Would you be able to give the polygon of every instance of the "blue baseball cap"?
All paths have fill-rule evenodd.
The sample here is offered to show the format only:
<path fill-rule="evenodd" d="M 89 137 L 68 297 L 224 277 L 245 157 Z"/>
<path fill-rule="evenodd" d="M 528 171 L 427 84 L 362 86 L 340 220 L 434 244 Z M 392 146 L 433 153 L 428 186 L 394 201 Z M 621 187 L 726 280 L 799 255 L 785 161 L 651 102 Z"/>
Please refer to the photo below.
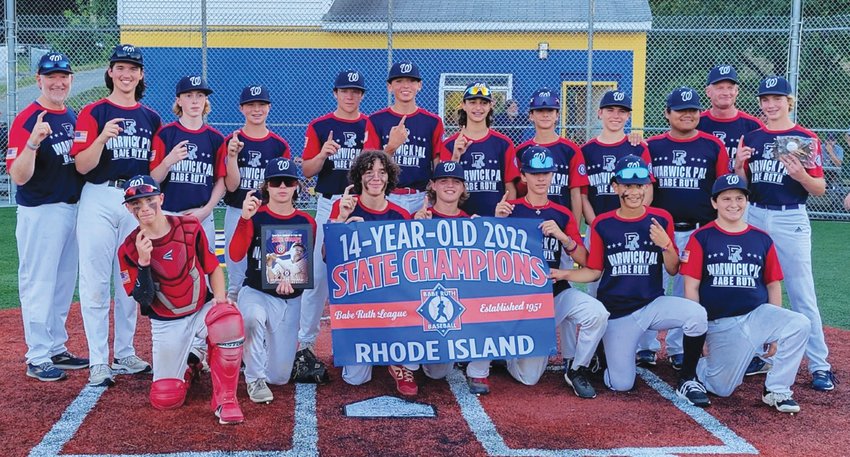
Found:
<path fill-rule="evenodd" d="M 521 173 L 538 174 L 554 172 L 558 169 L 554 164 L 554 160 L 551 152 L 548 148 L 540 146 L 531 146 L 523 152 L 521 169 Z"/>
<path fill-rule="evenodd" d="M 118 44 L 113 49 L 110 59 L 110 65 L 117 62 L 122 62 L 134 64 L 143 67 L 143 56 L 141 52 L 141 49 L 130 44 Z"/>
<path fill-rule="evenodd" d="M 192 91 L 199 91 L 209 96 L 213 92 L 202 77 L 197 75 L 188 75 L 190 76 L 185 76 L 179 80 L 176 86 L 176 95 L 179 96 L 180 94 Z"/>
<path fill-rule="evenodd" d="M 737 84 L 739 83 L 736 70 L 732 65 L 717 65 L 710 70 L 707 79 L 707 86 L 722 81 L 727 80 Z"/>
<path fill-rule="evenodd" d="M 286 177 L 299 179 L 297 167 L 293 161 L 282 157 L 271 159 L 267 164 L 265 170 L 264 179 L 266 180 L 277 177 Z"/>
<path fill-rule="evenodd" d="M 712 198 L 716 198 L 721 193 L 727 190 L 737 189 L 743 191 L 745 195 L 749 195 L 748 184 L 746 179 L 733 173 L 729 173 L 721 176 L 717 178 L 712 187 Z"/>
<path fill-rule="evenodd" d="M 628 94 L 622 91 L 608 91 L 603 96 L 600 102 L 599 108 L 612 107 L 621 107 L 631 111 L 631 100 Z"/>
<path fill-rule="evenodd" d="M 392 65 L 387 78 L 388 83 L 395 79 L 402 78 L 408 78 L 420 81 L 422 80 L 418 66 L 410 61 L 403 61 L 395 63 Z"/>
<path fill-rule="evenodd" d="M 763 78 L 759 84 L 758 92 L 757 96 L 768 95 L 788 95 L 792 94 L 791 85 L 784 77 L 775 75 Z"/>
<path fill-rule="evenodd" d="M 348 88 L 359 89 L 365 93 L 366 90 L 364 77 L 361 73 L 355 70 L 348 69 L 342 71 L 336 76 L 333 89 L 339 89 Z"/>
<path fill-rule="evenodd" d="M 649 167 L 643 159 L 634 155 L 630 154 L 621 158 L 615 163 L 613 180 L 619 184 L 651 184 Z"/>
<path fill-rule="evenodd" d="M 548 88 L 544 87 L 535 91 L 530 100 L 528 110 L 532 111 L 540 109 L 551 109 L 560 110 L 560 101 L 556 93 Z"/>
<path fill-rule="evenodd" d="M 693 89 L 689 87 L 681 87 L 673 90 L 668 96 L 666 100 L 666 107 L 674 111 L 679 111 L 689 109 L 701 109 L 700 98 L 698 93 Z"/>
<path fill-rule="evenodd" d="M 468 85 L 463 94 L 463 100 L 482 99 L 492 101 L 492 94 L 490 89 L 487 84 L 483 82 L 478 81 Z"/>
<path fill-rule="evenodd" d="M 150 175 L 136 175 L 124 183 L 124 203 L 141 198 L 154 195 L 160 195 L 161 192 L 156 181 Z"/>
<path fill-rule="evenodd" d="M 241 92 L 239 104 L 242 105 L 246 103 L 259 101 L 260 102 L 271 103 L 269 91 L 264 85 L 251 85 L 245 87 Z"/>
<path fill-rule="evenodd" d="M 435 168 L 431 180 L 434 181 L 441 178 L 455 178 L 465 182 L 465 177 L 464 170 L 460 163 L 452 161 L 448 161 L 444 162 L 440 162 Z"/>
<path fill-rule="evenodd" d="M 38 64 L 37 74 L 42 75 L 47 75 L 52 73 L 59 72 L 70 74 L 74 74 L 68 57 L 61 53 L 57 52 L 48 52 L 41 57 Z"/>

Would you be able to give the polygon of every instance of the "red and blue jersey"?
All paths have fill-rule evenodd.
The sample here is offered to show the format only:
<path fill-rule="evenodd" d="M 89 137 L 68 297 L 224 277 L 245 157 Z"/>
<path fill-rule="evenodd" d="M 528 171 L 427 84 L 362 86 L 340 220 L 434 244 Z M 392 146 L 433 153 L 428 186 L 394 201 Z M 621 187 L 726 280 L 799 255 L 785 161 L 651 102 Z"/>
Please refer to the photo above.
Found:
<path fill-rule="evenodd" d="M 568 208 L 550 200 L 547 204 L 539 207 L 533 206 L 525 198 L 508 201 L 515 206 L 509 218 L 522 218 L 542 221 L 553 220 L 562 231 L 577 243 L 581 243 L 581 236 L 578 229 L 578 224 L 573 214 Z M 571 264 L 572 260 L 561 259 L 565 248 L 561 241 L 554 237 L 543 235 L 543 258 L 548 264 L 550 268 L 564 268 L 567 262 Z M 556 281 L 553 286 L 553 294 L 556 296 L 570 287 L 569 281 Z"/>
<path fill-rule="evenodd" d="M 587 193 L 588 199 L 596 215 L 615 210 L 620 207 L 620 198 L 613 190 L 611 186 L 611 180 L 614 175 L 614 166 L 619 159 L 627 155 L 634 155 L 642 158 L 647 164 L 652 163 L 646 143 L 642 143 L 636 146 L 631 145 L 625 135 L 622 140 L 616 143 L 608 144 L 600 142 L 595 138 L 581 146 L 581 151 L 587 172 Z"/>
<path fill-rule="evenodd" d="M 270 131 L 262 138 L 253 138 L 239 130 L 238 139 L 245 144 L 237 157 L 237 162 L 240 175 L 240 182 L 238 187 L 235 191 L 226 193 L 224 199 L 225 203 L 232 207 L 241 209 L 247 192 L 253 189 L 260 189 L 264 181 L 264 175 L 266 166 L 269 161 L 277 157 L 291 158 L 290 146 L 283 138 Z M 222 161 L 228 160 L 227 151 L 227 145 L 232 137 L 232 133 L 224 139 L 218 153 Z"/>
<path fill-rule="evenodd" d="M 187 140 L 186 146 L 189 155 L 172 166 L 161 184 L 161 188 L 165 196 L 163 207 L 164 211 L 179 212 L 204 206 L 209 202 L 215 182 L 226 175 L 224 160 L 218 155 L 223 152 L 226 154 L 226 148 L 222 150 L 224 139 L 223 135 L 215 129 L 207 125 L 202 126 L 199 130 L 190 130 L 178 122 L 173 122 L 163 127 L 154 137 L 150 169 L 152 170 L 161 164 L 172 148 L 182 141 Z"/>
<path fill-rule="evenodd" d="M 303 160 L 307 161 L 316 157 L 332 131 L 334 141 L 338 143 L 340 147 L 335 154 L 326 158 L 322 167 L 317 176 L 316 192 L 325 195 L 342 195 L 348 184 L 348 173 L 356 156 L 365 149 L 369 150 L 380 149 L 380 142 L 374 127 L 368 117 L 361 113 L 357 120 L 347 120 L 336 117 L 332 112 L 310 122 L 306 130 Z"/>
<path fill-rule="evenodd" d="M 428 209 L 431 213 L 433 219 L 444 219 L 463 218 L 467 218 L 471 217 L 461 209 L 457 215 L 449 215 L 443 214 L 437 211 L 433 207 Z"/>
<path fill-rule="evenodd" d="M 358 200 L 356 205 L 349 217 L 362 217 L 364 221 L 378 221 L 407 220 L 412 219 L 411 215 L 403 208 L 391 202 L 387 201 L 387 205 L 382 211 L 377 211 L 366 207 Z M 339 217 L 340 211 L 340 200 L 336 200 L 333 204 L 329 220 L 335 220 Z"/>
<path fill-rule="evenodd" d="M 800 126 L 795 126 L 788 130 L 776 131 L 765 128 L 759 129 L 744 135 L 744 145 L 753 148 L 752 157 L 743 165 L 749 179 L 750 202 L 765 205 L 780 205 L 805 204 L 809 195 L 808 191 L 796 180 L 789 175 L 784 164 L 774 156 L 776 137 L 781 136 L 798 136 L 812 138 L 816 154 L 817 167 L 805 170 L 810 176 L 818 178 L 824 176 L 822 165 L 821 147 L 816 135 L 812 132 Z"/>
<path fill-rule="evenodd" d="M 701 281 L 699 288 L 699 303 L 706 308 L 709 320 L 745 315 L 768 301 L 767 284 L 784 279 L 773 241 L 768 234 L 752 226 L 748 226 L 743 232 L 730 233 L 717 226 L 716 222 L 712 222 L 693 233 L 681 256 L 680 273 Z"/>
<path fill-rule="evenodd" d="M 535 145 L 545 147 L 551 151 L 556 170 L 553 174 L 552 182 L 549 188 L 548 195 L 550 200 L 565 207 L 571 207 L 571 200 L 570 189 L 583 187 L 588 185 L 587 171 L 585 165 L 584 159 L 578 146 L 568 139 L 559 137 L 556 142 L 545 144 L 539 144 L 531 140 L 524 142 L 516 148 L 516 158 L 519 163 L 522 159 L 524 151 Z"/>
<path fill-rule="evenodd" d="M 415 112 L 406 116 L 405 126 L 408 131 L 408 140 L 393 153 L 394 160 L 399 166 L 401 171 L 397 188 L 409 188 L 424 191 L 432 175 L 433 161 L 445 154 L 443 142 L 444 128 L 442 120 L 436 115 L 420 108 Z M 388 142 L 391 129 L 397 125 L 404 115 L 398 114 L 389 107 L 372 114 L 369 118 L 374 127 L 380 142 L 380 147 L 384 148 Z"/>
<path fill-rule="evenodd" d="M 652 172 L 656 180 L 656 185 L 652 205 L 663 209 L 670 213 L 676 223 L 706 223 L 716 218 L 716 213 L 711 204 L 711 189 L 717 177 L 728 173 L 728 156 L 724 145 L 717 137 L 703 132 L 698 132 L 696 136 L 688 139 L 675 139 L 667 133 L 650 138 L 647 142 L 650 156 Z"/>
<path fill-rule="evenodd" d="M 44 108 L 35 101 L 17 115 L 9 132 L 9 140 L 6 158 L 6 169 L 10 170 L 19 153 L 26 147 L 40 113 L 46 111 L 43 121 L 49 124 L 52 132 L 41 143 L 36 153 L 33 175 L 25 184 L 17 188 L 16 197 L 17 204 L 29 207 L 53 203 L 76 203 L 79 199 L 83 182 L 82 177 L 76 170 L 71 152 L 76 121 L 76 116 L 73 111 L 66 108 L 60 111 L 50 110 Z"/>
<path fill-rule="evenodd" d="M 267 205 L 263 205 L 258 210 L 256 214 L 249 220 L 240 217 L 231 242 L 228 254 L 235 261 L 241 261 L 246 255 L 250 255 L 247 264 L 244 285 L 280 298 L 289 299 L 297 297 L 303 293 L 303 289 L 295 289 L 294 294 L 280 295 L 274 290 L 264 290 L 262 280 L 263 266 L 266 262 L 265 249 L 262 238 L 262 227 L 269 225 L 293 225 L 310 224 L 315 240 L 316 223 L 313 217 L 303 211 L 295 210 L 292 214 L 284 216 L 271 211 Z M 307 252 L 312 256 L 313 246 L 309 246 Z"/>
<path fill-rule="evenodd" d="M 511 140 L 506 136 L 491 129 L 485 137 L 473 141 L 459 160 L 464 170 L 466 188 L 470 195 L 468 200 L 464 203 L 463 208 L 467 213 L 483 216 L 495 216 L 495 205 L 502 199 L 506 190 L 505 184 L 519 178 L 519 172 L 516 160 L 514 146 Z M 451 160 L 454 143 L 459 134 L 454 134 L 445 141 L 446 153 L 441 159 L 445 161 Z"/>
<path fill-rule="evenodd" d="M 118 106 L 105 98 L 83 107 L 78 117 L 74 134 L 74 139 L 71 155 L 75 156 L 82 151 L 90 147 L 97 137 L 101 134 L 106 123 L 111 120 L 119 118 L 125 119 L 117 124 L 122 130 L 117 136 L 108 140 L 102 150 L 98 164 L 83 177 L 88 182 L 98 184 L 111 180 L 127 179 L 140 174 L 149 174 L 153 138 L 161 126 L 160 116 L 150 108 L 138 103 L 131 107 Z"/>
<path fill-rule="evenodd" d="M 663 275 L 664 262 L 662 249 L 653 242 L 649 236 L 653 218 L 659 222 L 666 231 L 671 241 L 671 248 L 676 250 L 672 216 L 663 209 L 648 207 L 643 215 L 634 219 L 621 218 L 613 211 L 597 216 L 591 225 L 591 247 L 588 259 L 588 267 L 602 272 L 597 293 L 597 297 L 611 314 L 610 320 L 628 315 L 643 307 L 664 294 Z"/>
<path fill-rule="evenodd" d="M 754 130 L 764 127 L 763 123 L 757 118 L 739 110 L 735 116 L 731 118 L 725 119 L 718 118 L 711 115 L 708 109 L 701 114 L 697 129 L 704 132 L 715 136 L 722 141 L 726 149 L 730 159 L 729 168 L 729 172 L 734 171 L 734 160 L 740 138 L 745 134 Z"/>

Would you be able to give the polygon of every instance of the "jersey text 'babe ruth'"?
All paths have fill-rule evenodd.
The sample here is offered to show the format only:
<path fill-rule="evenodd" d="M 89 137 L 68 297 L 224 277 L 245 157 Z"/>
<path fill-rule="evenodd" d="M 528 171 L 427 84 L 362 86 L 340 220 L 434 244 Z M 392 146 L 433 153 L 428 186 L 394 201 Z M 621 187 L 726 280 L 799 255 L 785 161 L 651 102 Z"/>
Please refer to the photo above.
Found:
<path fill-rule="evenodd" d="M 826 189 L 819 141 L 814 133 L 794 123 L 789 116 L 794 101 L 790 84 L 782 76 L 768 76 L 760 82 L 758 93 L 760 107 L 767 117 L 766 127 L 747 133 L 740 141 L 735 162 L 735 173 L 749 179 L 750 203 L 747 214 L 748 223 L 767 232 L 775 242 L 778 256 L 785 276 L 785 284 L 792 309 L 805 315 L 811 321 L 811 330 L 806 349 L 809 370 L 812 374 L 812 387 L 817 390 L 826 391 L 835 389 L 835 378 L 827 359 L 828 353 L 815 291 L 811 255 L 811 228 L 806 208 L 808 195 L 823 195 Z M 796 155 L 778 152 L 777 138 L 784 136 L 799 137 L 801 141 L 811 141 L 809 147 L 812 153 L 811 168 L 806 168 Z"/>
<path fill-rule="evenodd" d="M 133 344 L 137 315 L 135 304 L 120 285 L 116 255 L 119 245 L 139 223 L 122 207 L 124 183 L 132 176 L 149 174 L 153 138 L 161 126 L 161 119 L 153 110 L 139 103 L 145 91 L 143 54 L 140 49 L 128 44 L 119 44 L 113 50 L 104 80 L 111 93 L 105 98 L 84 107 L 78 116 L 72 151 L 77 169 L 85 179 L 78 210 L 77 236 L 80 253 L 80 297 L 83 320 L 89 347 L 90 367 L 90 385 L 107 386 L 114 384 L 113 373 L 138 373 L 151 371 L 150 365 L 136 356 Z M 110 277 L 114 279 L 114 359 L 110 368 L 108 347 L 110 292 Z"/>
<path fill-rule="evenodd" d="M 801 407 L 793 400 L 791 389 L 803 355 L 810 328 L 810 321 L 801 314 L 781 307 L 781 287 L 782 273 L 773 242 L 767 234 L 745 222 L 748 190 L 746 180 L 735 174 L 728 174 L 717 178 L 712 190 L 712 202 L 717 210 L 717 219 L 694 233 L 682 254 L 681 272 L 685 277 L 685 295 L 706 308 L 708 316 L 707 355 L 700 360 L 697 371 L 707 390 L 721 396 L 729 396 L 742 381 L 753 353 L 763 354 L 765 348 L 775 344 L 774 365 L 766 377 L 763 401 L 781 412 L 798 413 Z"/>
<path fill-rule="evenodd" d="M 73 297 L 77 273 L 78 253 L 75 228 L 78 202 L 83 182 L 75 167 L 70 153 L 77 116 L 65 104 L 71 89 L 73 74 L 70 62 L 65 55 L 57 52 L 47 52 L 39 62 L 35 81 L 40 91 L 39 97 L 16 116 L 9 133 L 9 145 L 6 157 L 6 169 L 18 188 L 16 193 L 17 211 L 16 236 L 18 252 L 18 284 L 26 345 L 27 376 L 44 381 L 57 381 L 67 378 L 63 369 L 80 369 L 88 367 L 88 360 L 70 354 L 65 344 L 68 339 L 66 320 Z"/>
<path fill-rule="evenodd" d="M 211 108 L 208 98 L 212 91 L 200 75 L 190 75 L 180 79 L 177 84 L 173 111 L 179 119 L 163 127 L 154 138 L 151 166 L 151 176 L 160 183 L 165 197 L 162 209 L 168 213 L 196 216 L 202 224 L 211 248 L 214 252 L 215 232 L 213 210 L 225 193 L 225 163 L 219 155 L 225 153 L 223 135 L 204 121 Z"/>
<path fill-rule="evenodd" d="M 679 267 L 678 251 L 674 241 L 672 217 L 665 210 L 643 206 L 645 188 L 651 184 L 649 167 L 639 157 L 629 155 L 616 163 L 613 187 L 621 199 L 620 209 L 597 216 L 591 228 L 591 247 L 587 268 L 555 271 L 555 279 L 583 282 L 589 282 L 601 277 L 597 297 L 606 307 L 610 314 L 603 342 L 607 364 L 604 379 L 607 386 L 614 391 L 628 391 L 634 386 L 636 369 L 634 355 L 640 336 L 647 330 L 660 330 L 681 327 L 684 333 L 684 358 L 677 388 L 677 395 L 692 405 L 704 407 L 710 405 L 705 389 L 696 376 L 696 366 L 703 347 L 707 327 L 706 312 L 699 304 L 681 297 L 665 296 L 662 281 L 662 268 L 675 275 Z"/>
<path fill-rule="evenodd" d="M 299 180 L 296 165 L 289 159 L 277 158 L 270 161 L 266 167 L 264 184 L 260 192 L 265 204 L 251 190 L 246 196 L 242 212 L 228 255 L 239 261 L 248 256 L 245 285 L 239 290 L 238 303 L 244 317 L 246 341 L 244 356 L 246 385 L 250 399 L 257 403 L 271 402 L 274 396 L 267 384 L 283 385 L 290 381 L 298 343 L 297 338 L 300 316 L 302 289 L 294 289 L 295 275 L 281 275 L 274 290 L 263 290 L 263 266 L 267 264 L 266 251 L 269 241 L 262 238 L 263 227 L 271 225 L 279 226 L 296 224 L 308 225 L 315 234 L 315 221 L 311 216 L 295 208 Z M 306 239 L 299 242 L 283 241 L 276 245 L 275 252 L 302 256 Z"/>
<path fill-rule="evenodd" d="M 214 253 L 209 247 L 201 225 L 195 217 L 165 215 L 162 210 L 163 196 L 152 177 L 140 174 L 128 180 L 125 186 L 124 198 L 126 209 L 140 224 L 123 242 L 118 252 L 125 289 L 139 304 L 142 314 L 150 317 L 153 354 L 153 379 L 149 397 L 153 407 L 162 410 L 178 408 L 183 404 L 192 380 L 199 375 L 202 362 L 191 350 L 196 339 L 206 339 L 209 347 L 209 365 L 213 386 L 212 409 L 221 424 L 242 423 L 243 417 L 236 395 L 243 341 L 242 319 L 238 309 L 227 299 L 224 274 Z"/>
<path fill-rule="evenodd" d="M 553 279 L 559 277 L 559 270 L 571 266 L 574 261 L 586 266 L 588 252 L 582 244 L 576 217 L 565 207 L 553 201 L 549 194 L 552 179 L 558 168 L 552 153 L 543 146 L 533 146 L 526 149 L 521 159 L 521 179 L 529 191 L 523 199 L 501 201 L 496 208 L 496 216 L 542 220 L 539 226 L 543 234 L 543 254 L 552 272 Z M 589 380 L 590 374 L 588 367 L 606 328 L 609 313 L 601 302 L 585 293 L 571 287 L 568 281 L 556 281 L 553 285 L 556 327 L 559 333 L 563 352 L 568 340 L 575 340 L 575 328 L 579 327 L 573 362 L 565 368 L 565 380 L 579 398 L 596 398 L 596 393 Z M 536 384 L 546 367 L 549 357 L 530 357 L 521 359 L 508 359 L 507 365 L 508 370 L 514 378 L 527 385 Z"/>

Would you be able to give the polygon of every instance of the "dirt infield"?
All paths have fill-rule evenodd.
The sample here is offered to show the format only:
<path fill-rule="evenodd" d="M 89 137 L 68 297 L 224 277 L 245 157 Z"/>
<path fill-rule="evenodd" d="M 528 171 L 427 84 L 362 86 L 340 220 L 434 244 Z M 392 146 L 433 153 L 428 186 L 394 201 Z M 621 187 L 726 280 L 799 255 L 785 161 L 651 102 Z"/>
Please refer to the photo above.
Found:
<path fill-rule="evenodd" d="M 243 382 L 238 393 L 247 422 L 237 426 L 218 426 L 209 408 L 211 384 L 207 376 L 191 388 L 185 407 L 175 411 L 157 412 L 147 404 L 150 376 L 120 376 L 114 388 L 84 388 L 88 370 L 70 372 L 68 381 L 44 384 L 25 376 L 23 335 L 19 309 L 0 311 L 0 339 L 7 350 L 0 356 L 0 369 L 9 375 L 0 380 L 3 413 L 0 417 L 0 455 L 97 455 L 250 456 L 321 455 L 325 456 L 502 455 L 847 455 L 850 451 L 850 437 L 847 433 L 850 398 L 846 384 L 827 394 L 809 389 L 809 375 L 802 369 L 794 393 L 803 410 L 796 416 L 783 415 L 760 402 L 763 377 L 748 378 L 731 398 L 712 397 L 713 405 L 705 411 L 671 400 L 674 372 L 666 362 L 642 373 L 635 389 L 625 394 L 605 391 L 600 380 L 593 381 L 600 395 L 594 400 L 578 400 L 565 384 L 561 372 L 547 372 L 537 386 L 525 387 L 513 381 L 504 370 L 492 370 L 492 395 L 478 398 L 469 394 L 462 376 L 457 370 L 446 380 L 429 380 L 417 372 L 421 395 L 391 412 L 402 415 L 408 407 L 433 407 L 434 417 L 346 417 L 346 406 L 357 402 L 394 401 L 383 397 L 396 396 L 393 382 L 382 367 L 375 367 L 373 381 L 360 387 L 345 386 L 336 367 L 329 385 L 273 386 L 274 403 L 257 405 L 248 401 Z M 850 356 L 850 332 L 827 329 L 832 363 L 841 379 Z M 70 349 L 80 355 L 86 352 L 78 304 L 73 306 L 70 318 Z M 150 360 L 149 321 L 140 317 L 136 342 L 140 355 Z M 329 331 L 325 330 L 318 348 L 320 357 L 330 363 Z"/>

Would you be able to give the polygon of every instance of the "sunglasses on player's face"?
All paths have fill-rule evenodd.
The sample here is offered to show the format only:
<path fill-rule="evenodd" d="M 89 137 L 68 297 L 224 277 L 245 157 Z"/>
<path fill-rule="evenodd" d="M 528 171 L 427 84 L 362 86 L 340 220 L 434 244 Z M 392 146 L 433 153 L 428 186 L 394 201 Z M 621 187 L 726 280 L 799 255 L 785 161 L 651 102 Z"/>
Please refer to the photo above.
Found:
<path fill-rule="evenodd" d="M 286 187 L 294 187 L 298 185 L 298 179 L 289 177 L 275 177 L 267 179 L 269 187 L 273 187 L 276 188 L 282 185 Z"/>
<path fill-rule="evenodd" d="M 649 177 L 649 170 L 640 166 L 635 168 L 625 168 L 617 172 L 616 176 L 623 179 L 634 179 L 632 178 L 644 179 Z"/>

